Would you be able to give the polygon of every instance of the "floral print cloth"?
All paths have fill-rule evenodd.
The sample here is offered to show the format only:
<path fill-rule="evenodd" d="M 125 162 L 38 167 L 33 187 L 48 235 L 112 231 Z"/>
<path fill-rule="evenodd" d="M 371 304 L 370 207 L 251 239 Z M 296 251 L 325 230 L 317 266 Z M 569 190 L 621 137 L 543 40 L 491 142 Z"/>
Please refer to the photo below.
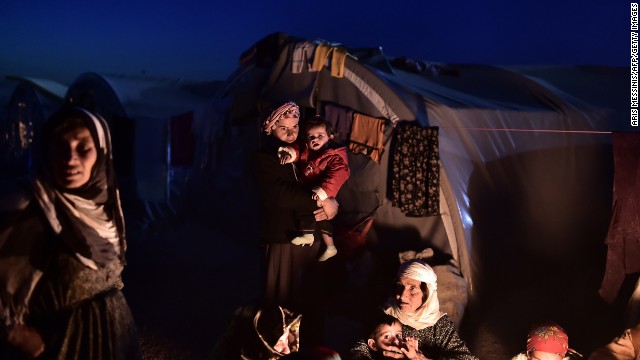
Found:
<path fill-rule="evenodd" d="M 392 164 L 392 183 L 391 188 L 393 206 L 397 207 L 408 216 L 415 217 L 435 216 L 439 214 L 439 172 L 440 168 L 438 134 L 438 127 L 423 127 L 413 124 L 398 124 L 395 130 L 393 159 Z"/>

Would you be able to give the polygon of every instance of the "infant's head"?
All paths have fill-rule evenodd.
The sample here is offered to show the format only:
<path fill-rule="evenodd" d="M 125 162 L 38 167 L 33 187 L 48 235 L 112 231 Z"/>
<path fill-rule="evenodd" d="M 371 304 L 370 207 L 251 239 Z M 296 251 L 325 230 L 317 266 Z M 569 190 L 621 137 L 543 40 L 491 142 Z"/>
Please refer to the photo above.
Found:
<path fill-rule="evenodd" d="M 527 354 L 530 359 L 550 360 L 563 359 L 569 349 L 568 342 L 568 336 L 562 327 L 554 323 L 544 323 L 532 327 L 527 337 Z"/>
<path fill-rule="evenodd" d="M 380 315 L 376 316 L 371 329 L 372 330 L 367 341 L 368 346 L 373 350 L 376 351 L 388 350 L 390 346 L 399 346 L 399 341 L 402 337 L 402 326 L 399 320 L 392 316 L 384 313 Z"/>
<path fill-rule="evenodd" d="M 305 140 L 309 149 L 313 151 L 318 151 L 324 149 L 330 140 L 334 139 L 335 133 L 331 123 L 320 116 L 317 116 L 306 121 L 304 125 L 305 133 Z"/>

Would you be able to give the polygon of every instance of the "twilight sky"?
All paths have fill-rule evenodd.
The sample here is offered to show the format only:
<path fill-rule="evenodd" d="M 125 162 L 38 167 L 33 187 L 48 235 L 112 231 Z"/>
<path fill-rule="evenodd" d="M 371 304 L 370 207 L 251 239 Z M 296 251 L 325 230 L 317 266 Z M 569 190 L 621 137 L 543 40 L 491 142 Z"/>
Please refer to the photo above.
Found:
<path fill-rule="evenodd" d="M 623 1 L 570 0 L 508 1 L 433 1 L 427 0 L 375 1 L 326 0 L 322 1 L 212 0 L 163 1 L 121 0 L 100 1 L 90 0 L 39 1 L 33 0 L 0 0 L 0 75 L 32 76 L 55 80 L 68 84 L 81 74 L 90 71 L 106 74 L 144 74 L 160 77 L 177 77 L 202 80 L 223 80 L 234 70 L 240 53 L 268 34 L 279 31 L 304 38 L 319 38 L 353 47 L 382 47 L 385 54 L 444 63 L 476 63 L 506 65 L 595 64 L 629 67 L 630 40 L 629 21 L 630 3 Z"/>

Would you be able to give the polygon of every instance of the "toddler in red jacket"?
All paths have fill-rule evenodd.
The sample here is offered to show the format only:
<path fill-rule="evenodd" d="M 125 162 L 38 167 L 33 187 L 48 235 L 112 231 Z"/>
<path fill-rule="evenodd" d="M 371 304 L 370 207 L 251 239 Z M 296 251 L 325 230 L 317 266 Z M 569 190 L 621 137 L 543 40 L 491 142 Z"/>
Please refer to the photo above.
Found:
<path fill-rule="evenodd" d="M 305 143 L 301 150 L 296 147 L 280 147 L 279 152 L 280 159 L 282 164 L 296 162 L 299 176 L 299 181 L 310 188 L 314 192 L 313 199 L 322 201 L 329 197 L 335 198 L 339 190 L 349 177 L 350 173 L 347 156 L 347 150 L 345 146 L 338 146 L 333 140 L 335 136 L 332 124 L 320 116 L 316 117 L 306 121 L 304 125 L 305 135 Z M 332 226 L 329 220 L 316 222 L 313 213 L 310 214 L 300 214 L 300 229 L 301 235 L 294 238 L 291 242 L 296 245 L 311 245 L 314 241 L 314 233 L 317 227 L 327 248 L 318 261 L 325 261 L 338 253 L 334 243 Z"/>

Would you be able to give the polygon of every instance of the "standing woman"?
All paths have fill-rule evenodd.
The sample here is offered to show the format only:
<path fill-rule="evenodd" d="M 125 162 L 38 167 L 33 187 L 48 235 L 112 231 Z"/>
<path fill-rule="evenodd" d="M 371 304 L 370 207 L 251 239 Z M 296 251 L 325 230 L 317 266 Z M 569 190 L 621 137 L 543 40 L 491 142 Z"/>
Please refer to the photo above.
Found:
<path fill-rule="evenodd" d="M 309 296 L 302 297 L 308 294 L 302 285 L 313 286 L 309 280 L 311 269 L 315 264 L 320 244 L 319 240 L 310 246 L 293 245 L 290 241 L 298 234 L 297 212 L 315 212 L 316 220 L 324 220 L 333 218 L 337 214 L 338 204 L 334 198 L 325 199 L 319 208 L 311 190 L 302 188 L 297 179 L 295 164 L 281 164 L 278 155 L 279 148 L 294 143 L 298 138 L 300 112 L 299 107 L 293 102 L 287 102 L 273 111 L 264 123 L 263 130 L 267 136 L 263 145 L 259 150 L 254 160 L 254 172 L 257 182 L 261 214 L 261 241 L 264 246 L 266 271 L 265 290 L 265 300 L 297 311 L 308 304 Z"/>
<path fill-rule="evenodd" d="M 43 359 L 141 359 L 140 351 L 134 322 L 128 305 L 121 291 L 123 286 L 121 275 L 124 266 L 125 238 L 124 222 L 112 163 L 110 133 L 104 119 L 83 109 L 66 105 L 50 117 L 43 127 L 38 144 L 34 178 L 0 203 L 0 304 L 0 335 L 9 346 L 4 345 L 3 358 L 20 356 Z"/>

